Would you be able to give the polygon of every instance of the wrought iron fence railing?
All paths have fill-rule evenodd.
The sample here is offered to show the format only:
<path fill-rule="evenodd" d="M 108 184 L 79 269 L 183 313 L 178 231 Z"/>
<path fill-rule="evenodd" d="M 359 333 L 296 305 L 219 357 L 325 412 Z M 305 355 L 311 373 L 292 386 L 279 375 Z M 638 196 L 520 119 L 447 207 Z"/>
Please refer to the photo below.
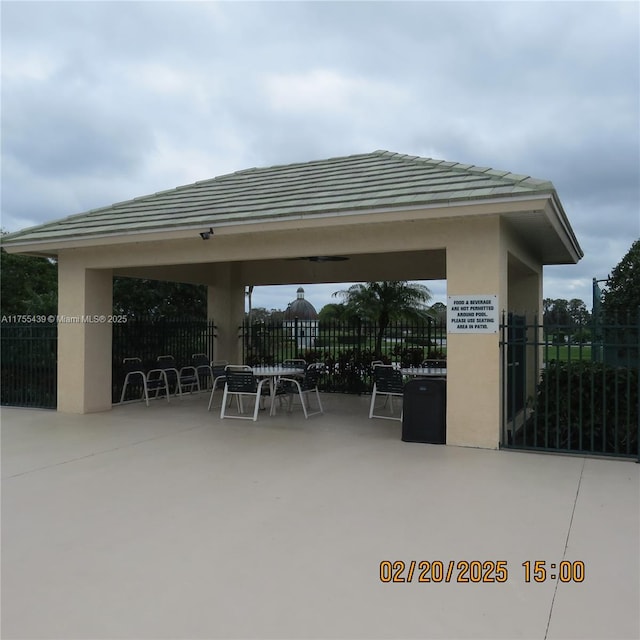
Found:
<path fill-rule="evenodd" d="M 1 405 L 44 408 L 55 408 L 57 403 L 57 325 L 48 323 L 20 324 L 3 323 L 0 334 L 1 352 L 0 366 L 1 370 L 0 401 Z M 140 319 L 112 325 L 112 402 L 119 402 L 125 374 L 123 363 L 124 358 L 136 357 L 141 359 L 143 367 L 150 368 L 160 355 L 172 355 L 179 366 L 190 364 L 193 353 L 205 353 L 209 359 L 213 359 L 215 328 L 213 321 L 175 320 L 154 320 Z M 139 397 L 139 389 L 131 387 L 126 397 Z"/>
<path fill-rule="evenodd" d="M 640 388 L 639 365 L 640 343 L 640 311 L 638 317 L 617 318 L 610 323 L 551 325 L 540 323 L 536 317 L 529 319 L 511 314 L 503 318 L 501 329 L 503 396 L 502 444 L 506 447 L 629 457 L 637 457 L 640 428 Z"/>
<path fill-rule="evenodd" d="M 214 342 L 216 331 L 214 322 L 210 320 L 170 319 L 153 320 L 141 319 L 113 325 L 112 344 L 112 401 L 115 403 L 120 401 L 125 373 L 124 358 L 140 358 L 144 369 L 152 369 L 159 356 L 172 356 L 178 367 L 190 365 L 194 354 L 205 354 L 210 361 L 214 359 Z M 140 390 L 133 385 L 128 387 L 125 399 L 140 398 Z"/>
<path fill-rule="evenodd" d="M 362 322 L 355 323 L 321 322 L 310 331 L 308 326 L 294 322 L 289 327 L 281 323 L 245 323 L 239 330 L 244 362 L 250 364 L 273 364 L 289 358 L 302 357 L 310 363 L 324 363 L 321 388 L 326 391 L 353 393 L 368 392 L 371 388 L 371 361 L 378 359 L 409 365 L 416 365 L 429 358 L 443 359 L 446 355 L 446 327 L 430 319 L 424 322 L 393 322 L 381 333 L 374 324 Z M 52 324 L 28 325 L 2 325 L 2 405 L 56 408 L 57 345 L 57 326 Z M 112 401 L 119 402 L 125 374 L 124 358 L 141 358 L 143 367 L 150 368 L 160 355 L 172 355 L 179 366 L 190 364 L 193 353 L 205 353 L 209 359 L 214 359 L 215 324 L 211 321 L 182 319 L 170 320 L 131 320 L 112 325 Z M 138 397 L 140 391 L 132 386 L 125 399 Z"/>
<path fill-rule="evenodd" d="M 55 408 L 57 399 L 57 328 L 55 324 L 40 323 L 28 324 L 30 323 L 16 324 L 2 323 L 0 331 L 0 404 L 4 405 L 40 408 Z"/>
<path fill-rule="evenodd" d="M 406 366 L 417 365 L 427 359 L 446 359 L 446 326 L 431 319 L 420 322 L 391 322 L 382 332 L 375 323 L 361 322 L 322 322 L 312 325 L 307 321 L 284 323 L 245 323 L 239 328 L 243 349 L 243 361 L 248 364 L 275 364 L 291 358 L 303 358 L 309 363 L 323 363 L 323 372 L 319 387 L 325 391 L 352 393 L 369 392 L 372 386 L 371 375 L 371 362 L 378 359 L 400 363 Z"/>
<path fill-rule="evenodd" d="M 545 325 L 536 319 L 512 315 L 504 316 L 501 327 L 503 402 L 502 442 L 504 447 L 637 457 L 640 426 L 640 315 L 595 325 Z M 446 328 L 432 321 L 421 323 L 393 323 L 380 335 L 375 324 L 319 323 L 312 335 L 296 332 L 296 327 L 261 323 L 240 327 L 244 363 L 269 364 L 296 357 L 324 365 L 320 388 L 326 391 L 360 393 L 371 390 L 371 360 L 380 359 L 405 365 L 418 364 L 426 359 L 447 357 Z M 46 324 L 26 324 L 12 325 L 3 323 L 1 333 L 1 404 L 6 405 L 56 408 L 57 326 Z M 215 331 L 214 322 L 183 320 L 179 321 L 133 321 L 113 326 L 113 402 L 119 401 L 124 375 L 121 361 L 128 357 L 139 357 L 149 367 L 161 355 L 172 355 L 180 366 L 189 364 L 193 353 L 203 353 L 213 360 Z"/>

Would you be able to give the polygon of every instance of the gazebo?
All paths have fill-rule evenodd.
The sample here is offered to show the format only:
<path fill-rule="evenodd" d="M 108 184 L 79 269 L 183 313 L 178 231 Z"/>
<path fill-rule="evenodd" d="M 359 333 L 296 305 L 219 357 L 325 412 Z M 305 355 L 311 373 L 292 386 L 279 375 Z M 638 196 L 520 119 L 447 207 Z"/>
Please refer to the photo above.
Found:
<path fill-rule="evenodd" d="M 310 302 L 305 299 L 303 287 L 297 288 L 297 296 L 295 300 L 290 303 L 284 313 L 283 325 L 288 334 L 296 341 L 296 345 L 299 350 L 314 348 L 318 330 L 318 315 L 315 308 Z"/>
<path fill-rule="evenodd" d="M 459 320 L 472 311 L 461 307 L 486 307 L 483 322 L 450 324 L 447 339 L 448 375 L 447 410 L 447 442 L 453 444 L 494 448 L 499 445 L 502 405 L 498 313 L 542 310 L 542 265 L 576 263 L 583 255 L 552 182 L 489 168 L 380 151 L 364 154 L 264 168 L 253 168 L 100 208 L 5 236 L 1 243 L 7 251 L 58 258 L 59 273 L 59 314 L 78 317 L 108 316 L 112 311 L 112 281 L 114 275 L 203 284 L 208 285 L 208 312 L 218 327 L 216 357 L 238 362 L 241 354 L 237 329 L 243 318 L 245 286 L 356 281 L 446 279 L 449 302 Z M 59 324 L 58 353 L 58 410 L 69 412 L 105 411 L 111 408 L 111 327 L 108 323 L 82 322 Z"/>

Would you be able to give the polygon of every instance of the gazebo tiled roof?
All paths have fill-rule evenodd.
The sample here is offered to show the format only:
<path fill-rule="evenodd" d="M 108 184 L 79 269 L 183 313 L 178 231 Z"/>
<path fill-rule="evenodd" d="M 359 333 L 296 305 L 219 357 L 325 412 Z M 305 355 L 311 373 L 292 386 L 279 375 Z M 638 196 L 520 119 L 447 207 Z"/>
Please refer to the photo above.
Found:
<path fill-rule="evenodd" d="M 291 219 L 322 215 L 439 206 L 455 203 L 556 193 L 552 182 L 484 167 L 406 155 L 385 151 L 263 168 L 248 169 L 103 207 L 4 236 L 3 245 L 15 245 L 60 242 L 60 247 L 72 240 L 196 229 Z"/>

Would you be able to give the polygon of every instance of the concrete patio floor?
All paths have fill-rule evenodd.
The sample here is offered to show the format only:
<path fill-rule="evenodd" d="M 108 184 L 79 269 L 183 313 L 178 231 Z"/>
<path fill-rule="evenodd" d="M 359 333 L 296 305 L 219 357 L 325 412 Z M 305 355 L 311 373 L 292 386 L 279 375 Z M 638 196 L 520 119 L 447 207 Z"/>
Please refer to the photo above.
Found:
<path fill-rule="evenodd" d="M 257 423 L 219 419 L 217 412 L 207 413 L 205 395 L 172 401 L 124 405 L 102 414 L 66 415 L 46 410 L 2 409 L 2 637 L 83 639 L 236 638 L 639 638 L 639 465 L 629 461 L 481 450 L 401 442 L 401 423 L 367 419 L 368 397 L 324 395 L 326 414 L 303 420 L 300 410 L 271 417 L 262 412 Z M 475 561 L 507 561 L 508 579 L 503 583 L 459 583 L 457 564 L 449 582 L 419 583 L 417 566 L 411 583 L 382 583 L 380 562 L 404 560 L 406 579 L 411 561 Z M 544 583 L 526 582 L 522 562 L 545 561 L 549 577 L 554 563 L 584 561 L 586 577 L 582 583 L 565 583 L 549 578 Z"/>

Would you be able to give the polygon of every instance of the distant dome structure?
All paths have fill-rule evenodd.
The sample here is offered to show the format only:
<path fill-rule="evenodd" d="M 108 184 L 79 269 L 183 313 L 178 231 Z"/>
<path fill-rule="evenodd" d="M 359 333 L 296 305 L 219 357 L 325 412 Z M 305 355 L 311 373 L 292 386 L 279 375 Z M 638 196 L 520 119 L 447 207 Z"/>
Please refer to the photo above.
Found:
<path fill-rule="evenodd" d="M 303 287 L 299 287 L 297 290 L 297 299 L 291 302 L 284 313 L 284 320 L 295 320 L 296 316 L 300 320 L 318 320 L 318 315 L 314 306 L 309 301 L 305 300 Z"/>
<path fill-rule="evenodd" d="M 284 313 L 284 327 L 295 340 L 299 349 L 308 349 L 314 347 L 316 338 L 318 333 L 318 315 L 314 306 L 309 301 L 305 300 L 303 287 L 297 288 L 297 298 L 289 304 Z"/>

